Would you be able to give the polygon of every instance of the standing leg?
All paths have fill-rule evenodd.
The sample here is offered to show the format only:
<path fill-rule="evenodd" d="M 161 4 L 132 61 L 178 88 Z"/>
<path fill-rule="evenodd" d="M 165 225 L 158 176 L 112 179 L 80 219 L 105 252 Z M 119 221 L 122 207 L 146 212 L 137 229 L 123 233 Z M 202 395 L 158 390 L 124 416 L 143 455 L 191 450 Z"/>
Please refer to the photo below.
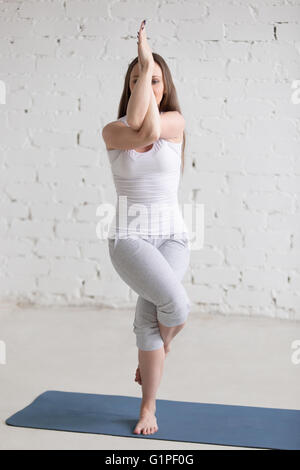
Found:
<path fill-rule="evenodd" d="M 109 244 L 110 255 L 112 263 L 122 279 L 138 294 L 156 306 L 158 319 L 166 326 L 176 326 L 183 323 L 188 316 L 190 304 L 185 290 L 168 262 L 157 248 L 141 238 L 135 239 L 119 239 L 114 247 L 113 239 Z M 164 355 L 164 348 L 141 351 L 141 372 L 144 384 L 143 389 L 143 398 L 140 413 L 140 419 L 134 431 L 139 433 L 142 429 L 144 434 L 155 432 L 157 426 L 155 414 L 155 406 L 156 394 L 162 372 L 162 352 Z"/>

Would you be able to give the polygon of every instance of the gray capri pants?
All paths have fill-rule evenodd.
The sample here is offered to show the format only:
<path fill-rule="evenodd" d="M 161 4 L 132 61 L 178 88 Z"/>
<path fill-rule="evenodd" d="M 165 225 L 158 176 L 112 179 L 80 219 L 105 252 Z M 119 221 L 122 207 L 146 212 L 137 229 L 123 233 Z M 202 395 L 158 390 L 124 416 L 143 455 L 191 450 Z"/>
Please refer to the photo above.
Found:
<path fill-rule="evenodd" d="M 160 349 L 164 344 L 160 334 L 158 322 L 169 327 L 180 325 L 185 322 L 190 311 L 191 304 L 184 287 L 181 282 L 188 267 L 190 259 L 190 251 L 188 238 L 184 234 L 180 237 L 172 235 L 168 238 L 150 237 L 108 238 L 109 252 L 110 258 L 116 271 L 126 284 L 138 294 L 133 326 L 133 330 L 136 335 L 136 346 L 142 350 L 151 350 Z"/>

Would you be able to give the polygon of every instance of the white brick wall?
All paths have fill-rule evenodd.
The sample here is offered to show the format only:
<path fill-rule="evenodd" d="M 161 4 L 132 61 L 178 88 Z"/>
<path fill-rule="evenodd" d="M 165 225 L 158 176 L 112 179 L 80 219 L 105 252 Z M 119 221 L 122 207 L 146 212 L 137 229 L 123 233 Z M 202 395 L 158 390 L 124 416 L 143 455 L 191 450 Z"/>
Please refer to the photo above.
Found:
<path fill-rule="evenodd" d="M 202 250 L 192 251 L 190 267 L 184 279 L 189 296 L 199 311 L 300 319 L 300 152 L 300 105 L 291 101 L 292 94 L 300 94 L 292 88 L 293 81 L 300 80 L 300 0 L 292 0 L 122 1 L 98 0 L 0 0 L 0 78 L 7 87 L 6 104 L 0 104 L 0 182 L 1 188 L 0 211 L 0 297 L 3 302 L 9 301 L 60 304 L 134 305 L 136 296 L 119 277 L 111 265 L 106 241 L 96 238 L 96 208 L 102 202 L 115 203 L 115 191 L 101 131 L 107 122 L 115 119 L 128 63 L 137 55 L 136 33 L 140 20 L 147 18 L 149 41 L 153 51 L 160 53 L 170 66 L 186 123 L 185 169 L 180 198 L 181 203 L 194 202 L 205 204 L 205 244 Z"/>

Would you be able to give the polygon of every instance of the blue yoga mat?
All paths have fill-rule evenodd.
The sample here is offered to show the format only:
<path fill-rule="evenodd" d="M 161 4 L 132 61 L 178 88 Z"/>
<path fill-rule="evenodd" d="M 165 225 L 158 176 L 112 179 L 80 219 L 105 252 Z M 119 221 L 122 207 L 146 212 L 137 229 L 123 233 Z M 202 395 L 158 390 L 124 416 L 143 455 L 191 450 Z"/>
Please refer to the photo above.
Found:
<path fill-rule="evenodd" d="M 256 407 L 179 401 L 156 399 L 156 415 L 159 429 L 155 434 L 146 435 L 133 433 L 139 416 L 141 398 L 126 396 L 68 392 L 51 390 L 41 394 L 29 405 L 5 420 L 6 424 L 14 426 L 110 435 L 151 439 L 174 441 L 272 449 L 300 450 L 300 410 Z"/>

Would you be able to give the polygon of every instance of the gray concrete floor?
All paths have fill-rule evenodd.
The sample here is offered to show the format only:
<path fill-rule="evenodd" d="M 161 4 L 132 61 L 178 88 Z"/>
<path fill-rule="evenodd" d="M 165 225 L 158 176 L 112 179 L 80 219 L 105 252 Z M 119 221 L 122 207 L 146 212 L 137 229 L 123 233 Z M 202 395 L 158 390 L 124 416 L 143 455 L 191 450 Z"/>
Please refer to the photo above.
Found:
<path fill-rule="evenodd" d="M 0 449 L 160 449 L 186 450 L 199 449 L 244 449 L 236 447 L 179 442 L 151 439 L 135 438 L 13 427 L 5 424 L 5 419 L 29 404 L 40 394 L 47 390 L 62 390 L 76 392 L 122 395 L 141 397 L 141 388 L 134 380 L 137 363 L 137 350 L 132 326 L 134 314 L 132 310 L 122 310 L 87 308 L 47 308 L 7 306 L 1 305 L 0 310 L 0 339 L 6 343 L 6 364 L 0 366 Z M 296 365 L 291 360 L 293 340 L 300 339 L 300 322 L 276 319 L 240 316 L 207 315 L 192 310 L 186 326 L 174 339 L 165 363 L 165 367 L 157 398 L 173 400 L 252 406 L 300 409 L 300 364 Z"/>

